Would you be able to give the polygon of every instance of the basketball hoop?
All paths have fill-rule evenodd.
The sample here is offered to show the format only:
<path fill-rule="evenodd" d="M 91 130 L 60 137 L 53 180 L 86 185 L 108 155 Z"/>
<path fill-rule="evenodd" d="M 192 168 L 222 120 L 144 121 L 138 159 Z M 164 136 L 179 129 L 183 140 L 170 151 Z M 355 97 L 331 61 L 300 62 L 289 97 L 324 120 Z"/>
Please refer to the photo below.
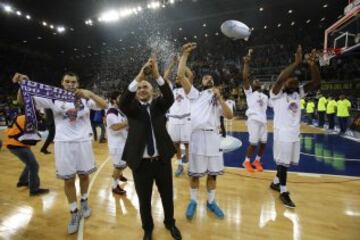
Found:
<path fill-rule="evenodd" d="M 341 54 L 342 52 L 342 48 L 326 48 L 328 49 L 324 49 L 323 52 L 318 53 L 319 61 L 320 66 L 326 66 L 330 65 L 330 61 L 332 58 L 337 56 Z"/>

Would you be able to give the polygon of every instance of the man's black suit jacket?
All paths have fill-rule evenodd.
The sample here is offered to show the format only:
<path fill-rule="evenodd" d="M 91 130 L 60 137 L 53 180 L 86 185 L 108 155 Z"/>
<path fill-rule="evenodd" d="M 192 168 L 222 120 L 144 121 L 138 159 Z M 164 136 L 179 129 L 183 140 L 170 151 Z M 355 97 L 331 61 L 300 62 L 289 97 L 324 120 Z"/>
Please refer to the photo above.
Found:
<path fill-rule="evenodd" d="M 129 167 L 134 171 L 139 167 L 142 159 L 146 144 L 146 127 L 148 127 L 146 121 L 146 110 L 135 97 L 136 93 L 126 89 L 121 97 L 120 106 L 121 111 L 127 116 L 129 126 L 129 130 L 124 150 L 122 159 L 126 161 Z M 151 120 L 153 129 L 155 136 L 157 148 L 160 158 L 165 164 L 169 164 L 176 151 L 173 143 L 166 129 L 166 117 L 165 115 L 173 103 L 174 101 L 174 97 L 170 87 L 166 81 L 164 85 L 160 86 L 160 89 L 162 96 L 153 99 L 150 105 Z"/>

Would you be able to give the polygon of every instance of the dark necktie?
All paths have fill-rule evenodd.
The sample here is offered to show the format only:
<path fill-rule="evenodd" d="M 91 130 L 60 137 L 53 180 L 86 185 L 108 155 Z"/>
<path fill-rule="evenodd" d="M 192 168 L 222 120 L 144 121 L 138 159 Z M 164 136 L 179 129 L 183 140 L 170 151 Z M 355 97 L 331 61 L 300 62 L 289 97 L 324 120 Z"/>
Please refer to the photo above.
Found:
<path fill-rule="evenodd" d="M 150 106 L 150 104 L 146 104 L 142 106 L 144 107 L 144 109 L 146 112 L 145 116 L 146 126 L 146 130 L 147 148 L 147 152 L 149 156 L 153 156 L 155 151 L 154 150 L 154 143 L 152 134 L 152 130 L 151 115 L 148 111 L 148 109 Z"/>

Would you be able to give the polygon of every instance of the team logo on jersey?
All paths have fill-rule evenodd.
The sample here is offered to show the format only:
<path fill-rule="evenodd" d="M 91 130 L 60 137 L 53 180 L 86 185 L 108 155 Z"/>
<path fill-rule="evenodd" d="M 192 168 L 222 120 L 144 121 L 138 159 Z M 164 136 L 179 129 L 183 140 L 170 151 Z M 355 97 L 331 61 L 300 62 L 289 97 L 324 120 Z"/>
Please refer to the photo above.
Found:
<path fill-rule="evenodd" d="M 74 108 L 67 110 L 65 113 L 64 119 L 67 119 L 68 118 L 70 122 L 75 122 L 77 118 L 77 115 L 78 111 Z"/>
<path fill-rule="evenodd" d="M 175 99 L 177 102 L 181 102 L 184 98 L 181 94 L 177 94 Z"/>
<path fill-rule="evenodd" d="M 216 97 L 214 96 L 213 95 L 210 101 L 210 104 L 213 106 L 217 106 L 218 105 L 218 101 Z"/>
<path fill-rule="evenodd" d="M 290 101 L 289 104 L 288 109 L 294 113 L 296 113 L 298 111 L 299 107 L 300 106 L 296 103 L 298 102 L 292 101 Z"/>
<path fill-rule="evenodd" d="M 257 101 L 257 102 L 261 108 L 262 107 L 264 106 L 264 100 L 261 98 L 260 97 Z"/>

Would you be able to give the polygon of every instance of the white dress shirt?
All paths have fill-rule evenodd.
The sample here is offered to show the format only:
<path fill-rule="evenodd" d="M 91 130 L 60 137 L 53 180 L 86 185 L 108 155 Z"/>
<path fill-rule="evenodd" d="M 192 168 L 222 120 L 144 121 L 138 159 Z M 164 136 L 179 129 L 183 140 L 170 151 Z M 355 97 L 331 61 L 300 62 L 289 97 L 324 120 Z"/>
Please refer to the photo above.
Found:
<path fill-rule="evenodd" d="M 157 147 L 154 131 L 153 126 L 152 127 L 152 135 L 154 146 L 154 155 L 149 157 L 146 144 L 143 155 L 143 158 L 149 158 L 158 157 L 159 155 L 159 153 Z M 128 90 L 131 92 L 135 92 L 137 91 L 138 83 L 136 80 L 133 80 L 129 85 Z M 156 80 L 159 86 L 161 86 L 165 84 L 165 82 L 161 76 Z M 146 102 L 141 101 L 139 102 L 143 105 L 149 104 L 150 105 L 152 101 L 152 98 L 150 98 L 150 100 Z M 150 108 L 148 106 L 147 110 L 150 116 L 151 126 L 152 124 L 152 120 L 150 112 Z"/>

